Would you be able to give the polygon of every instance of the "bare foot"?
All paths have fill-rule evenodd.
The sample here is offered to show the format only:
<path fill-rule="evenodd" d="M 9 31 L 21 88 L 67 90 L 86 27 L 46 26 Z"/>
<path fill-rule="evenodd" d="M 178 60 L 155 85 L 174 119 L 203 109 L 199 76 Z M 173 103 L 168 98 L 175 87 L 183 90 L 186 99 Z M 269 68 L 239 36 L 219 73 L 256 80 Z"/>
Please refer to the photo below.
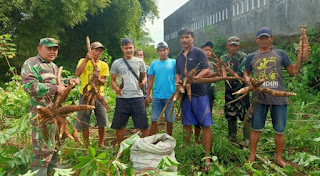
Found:
<path fill-rule="evenodd" d="M 281 168 L 282 166 L 282 168 L 286 166 L 286 164 L 282 158 L 278 159 L 276 159 L 275 163 L 276 161 L 276 165 L 277 163 Z"/>
<path fill-rule="evenodd" d="M 248 163 L 251 163 L 255 161 L 255 155 L 250 155 L 248 159 Z"/>
<path fill-rule="evenodd" d="M 208 174 L 210 170 L 211 165 L 210 158 L 206 158 L 205 161 L 205 173 Z"/>

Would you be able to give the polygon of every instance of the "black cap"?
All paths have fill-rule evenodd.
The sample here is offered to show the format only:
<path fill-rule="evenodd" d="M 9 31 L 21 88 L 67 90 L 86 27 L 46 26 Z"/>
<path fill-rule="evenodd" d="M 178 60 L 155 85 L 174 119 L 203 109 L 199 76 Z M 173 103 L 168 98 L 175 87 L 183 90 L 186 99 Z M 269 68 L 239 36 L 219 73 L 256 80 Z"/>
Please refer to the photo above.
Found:
<path fill-rule="evenodd" d="M 259 38 L 264 35 L 270 37 L 272 36 L 272 30 L 270 28 L 266 27 L 263 27 L 260 29 L 259 30 L 257 33 L 256 38 Z"/>
<path fill-rule="evenodd" d="M 212 42 L 208 41 L 203 45 L 200 47 L 203 48 L 207 46 L 211 47 L 212 49 L 213 47 L 214 46 Z"/>

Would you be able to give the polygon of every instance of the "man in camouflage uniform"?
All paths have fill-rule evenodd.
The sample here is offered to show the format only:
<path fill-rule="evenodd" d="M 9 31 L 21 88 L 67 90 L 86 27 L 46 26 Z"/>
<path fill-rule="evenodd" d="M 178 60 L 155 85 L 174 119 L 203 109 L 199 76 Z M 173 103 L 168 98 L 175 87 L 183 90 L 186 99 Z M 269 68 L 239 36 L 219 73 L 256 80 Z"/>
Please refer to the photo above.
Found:
<path fill-rule="evenodd" d="M 246 86 L 244 82 L 241 83 L 237 80 L 229 80 L 231 87 L 225 82 L 225 111 L 224 109 L 226 119 L 228 120 L 228 136 L 229 140 L 235 142 L 237 139 L 237 117 L 243 122 L 246 112 L 250 105 L 249 96 L 246 96 L 242 99 L 231 104 L 226 104 L 229 102 L 239 97 L 241 95 L 233 95 L 231 94 Z M 245 53 L 238 51 L 240 48 L 240 40 L 237 36 L 233 36 L 228 38 L 226 46 L 227 50 L 228 48 L 228 53 L 222 56 L 221 55 L 221 59 L 229 65 L 231 69 L 237 73 L 241 77 L 243 76 L 244 68 L 244 62 L 247 57 Z M 245 145 L 249 145 L 251 126 L 251 121 L 249 120 L 243 128 L 243 133 L 244 137 Z"/>
<path fill-rule="evenodd" d="M 57 81 L 58 67 L 53 62 L 57 56 L 58 52 L 58 41 L 52 38 L 41 38 L 38 48 L 37 46 L 38 55 L 34 57 L 27 59 L 23 65 L 21 72 L 23 87 L 26 92 L 30 94 L 30 108 L 29 106 L 30 120 L 36 115 L 37 111 L 36 105 L 47 107 L 50 103 L 50 99 L 54 103 L 54 99 L 57 94 L 62 94 L 65 88 L 64 84 L 57 85 Z M 31 166 L 33 171 L 39 170 L 36 175 L 43 176 L 53 172 L 53 169 L 57 167 L 59 156 L 55 148 L 55 136 L 57 128 L 56 123 L 51 123 L 47 125 L 48 131 L 48 138 L 49 139 L 45 140 L 43 135 L 41 126 L 36 126 L 35 121 L 31 121 L 32 126 L 32 139 L 33 151 L 32 162 Z M 79 79 L 70 79 L 65 81 L 70 83 L 73 82 L 77 84 L 79 83 Z"/>

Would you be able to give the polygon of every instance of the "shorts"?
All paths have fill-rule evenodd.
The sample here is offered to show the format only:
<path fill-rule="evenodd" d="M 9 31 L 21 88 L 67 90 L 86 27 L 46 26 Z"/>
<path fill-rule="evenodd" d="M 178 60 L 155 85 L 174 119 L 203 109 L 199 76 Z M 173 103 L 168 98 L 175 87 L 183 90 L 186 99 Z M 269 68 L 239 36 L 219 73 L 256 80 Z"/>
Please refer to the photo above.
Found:
<path fill-rule="evenodd" d="M 120 129 L 124 128 L 127 124 L 129 117 L 132 116 L 132 119 L 134 123 L 134 127 L 140 129 L 147 129 L 148 127 L 148 118 L 147 118 L 145 106 L 144 101 L 144 97 L 138 97 L 136 98 L 116 98 L 116 104 L 114 116 L 112 123 L 111 128 L 116 129 Z"/>
<path fill-rule="evenodd" d="M 252 130 L 256 131 L 260 131 L 264 128 L 267 114 L 269 109 L 270 109 L 273 127 L 274 131 L 278 134 L 283 134 L 285 131 L 287 115 L 287 105 L 267 105 L 259 103 L 258 102 L 252 115 L 252 120 L 251 118 L 252 124 Z"/>
<path fill-rule="evenodd" d="M 185 96 L 183 97 L 181 105 L 181 120 L 183 125 L 195 125 L 203 127 L 210 126 L 213 124 L 212 115 L 212 111 L 209 104 L 209 99 L 207 95 L 203 95 L 205 96 L 192 96 L 191 101 L 190 103 L 189 99 Z"/>
<path fill-rule="evenodd" d="M 154 98 L 152 102 L 152 106 L 151 119 L 152 122 L 156 122 L 158 119 L 162 111 L 166 104 L 169 99 L 164 99 Z M 165 113 L 165 118 L 167 122 L 174 122 L 174 109 L 171 116 L 172 117 L 169 117 L 171 108 L 173 103 L 173 101 L 171 101 Z"/>
<path fill-rule="evenodd" d="M 101 102 L 97 99 L 95 103 L 95 107 L 94 111 L 96 118 L 98 128 L 99 127 L 103 127 L 107 126 L 108 122 L 106 109 Z M 90 119 L 92 110 L 88 110 L 84 111 L 80 111 L 77 113 L 77 117 L 80 122 L 76 121 L 75 123 L 75 127 L 77 130 L 81 130 L 88 129 L 90 126 Z M 82 95 L 80 95 L 80 97 L 79 104 L 83 104 L 82 99 Z"/>

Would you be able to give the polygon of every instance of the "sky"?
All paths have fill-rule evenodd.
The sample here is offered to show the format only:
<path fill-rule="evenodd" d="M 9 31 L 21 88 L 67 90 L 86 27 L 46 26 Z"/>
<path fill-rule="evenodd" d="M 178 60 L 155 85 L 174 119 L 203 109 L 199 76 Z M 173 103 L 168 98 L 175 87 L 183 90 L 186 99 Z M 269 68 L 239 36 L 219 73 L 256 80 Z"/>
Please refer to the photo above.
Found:
<path fill-rule="evenodd" d="M 159 19 L 155 19 L 153 24 L 149 21 L 147 21 L 145 28 L 149 31 L 150 35 L 154 42 L 153 44 L 155 45 L 161 41 L 165 40 L 164 39 L 163 32 L 164 34 L 164 24 L 163 20 L 171 14 L 180 7 L 185 4 L 188 0 L 156 0 L 158 6 L 159 14 Z"/>

